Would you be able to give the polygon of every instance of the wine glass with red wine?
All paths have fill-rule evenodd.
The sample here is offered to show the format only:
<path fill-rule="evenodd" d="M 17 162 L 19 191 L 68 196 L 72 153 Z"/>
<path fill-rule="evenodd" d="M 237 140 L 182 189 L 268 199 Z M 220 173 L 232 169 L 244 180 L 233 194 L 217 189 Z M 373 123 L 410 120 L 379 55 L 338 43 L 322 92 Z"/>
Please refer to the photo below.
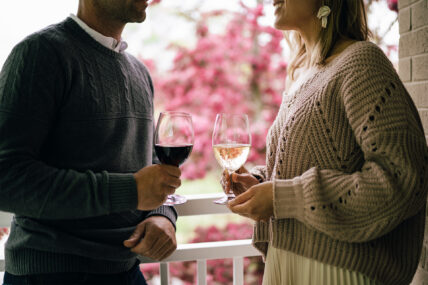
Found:
<path fill-rule="evenodd" d="M 194 133 L 192 119 L 190 114 L 182 112 L 167 111 L 160 113 L 155 132 L 155 152 L 162 164 L 167 164 L 179 167 L 188 157 L 192 151 L 194 140 Z M 186 203 L 186 198 L 176 194 L 169 195 L 164 205 L 174 205 Z"/>
<path fill-rule="evenodd" d="M 247 114 L 217 114 L 212 139 L 212 144 L 215 157 L 218 163 L 228 172 L 230 179 L 232 178 L 232 173 L 240 168 L 246 161 L 250 152 L 251 142 L 251 136 L 248 118 Z M 223 205 L 235 197 L 232 187 L 234 183 L 230 183 L 230 191 L 220 199 L 214 201 L 214 203 Z"/>

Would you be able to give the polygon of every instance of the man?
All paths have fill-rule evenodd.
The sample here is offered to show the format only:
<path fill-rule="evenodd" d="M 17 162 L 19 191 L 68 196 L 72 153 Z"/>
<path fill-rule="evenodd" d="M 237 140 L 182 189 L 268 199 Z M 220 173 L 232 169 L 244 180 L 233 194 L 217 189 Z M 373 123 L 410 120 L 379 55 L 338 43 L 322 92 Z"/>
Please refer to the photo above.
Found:
<path fill-rule="evenodd" d="M 15 213 L 8 242 L 5 248 L 6 269 L 4 284 L 147 284 L 138 268 L 137 253 L 159 261 L 170 255 L 176 248 L 175 229 L 176 213 L 174 209 L 162 205 L 168 195 L 181 185 L 179 167 L 153 164 L 153 87 L 148 71 L 138 60 L 124 51 L 126 44 L 121 39 L 121 34 L 127 22 L 143 22 L 146 16 L 147 0 L 80 0 L 77 16 L 72 15 L 64 21 L 29 36 L 14 48 L 3 67 L 0 78 L 0 210 Z"/>

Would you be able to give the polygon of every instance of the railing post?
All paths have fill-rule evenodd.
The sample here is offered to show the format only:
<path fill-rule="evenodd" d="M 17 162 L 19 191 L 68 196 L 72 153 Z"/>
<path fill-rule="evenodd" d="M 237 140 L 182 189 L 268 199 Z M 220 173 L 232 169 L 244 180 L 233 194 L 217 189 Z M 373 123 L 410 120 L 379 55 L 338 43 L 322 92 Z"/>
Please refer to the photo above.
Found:
<path fill-rule="evenodd" d="M 160 271 L 161 285 L 169 285 L 169 263 L 160 263 Z"/>
<path fill-rule="evenodd" d="M 206 285 L 207 283 L 206 277 L 207 273 L 207 263 L 205 259 L 203 260 L 197 260 L 197 285 Z"/>
<path fill-rule="evenodd" d="M 3 212 L 0 211 L 0 228 L 3 227 L 9 227 L 11 226 L 11 222 L 13 218 L 13 214 L 9 213 Z"/>
<path fill-rule="evenodd" d="M 233 259 L 233 285 L 243 285 L 244 283 L 244 272 L 243 257 L 236 257 L 234 258 Z"/>

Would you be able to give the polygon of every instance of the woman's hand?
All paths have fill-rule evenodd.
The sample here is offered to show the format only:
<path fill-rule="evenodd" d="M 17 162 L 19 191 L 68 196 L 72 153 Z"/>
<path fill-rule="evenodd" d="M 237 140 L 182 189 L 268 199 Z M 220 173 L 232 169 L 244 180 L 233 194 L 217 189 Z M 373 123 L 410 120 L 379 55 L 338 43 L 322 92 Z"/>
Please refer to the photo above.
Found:
<path fill-rule="evenodd" d="M 254 186 L 250 188 L 245 192 L 241 194 L 232 200 L 228 204 L 228 208 L 233 212 L 238 214 L 252 219 L 256 221 L 268 221 L 273 215 L 273 182 L 265 182 Z"/>
<path fill-rule="evenodd" d="M 237 196 L 246 191 L 251 187 L 259 183 L 256 177 L 250 174 L 246 168 L 242 166 L 242 167 L 232 174 L 232 189 L 233 193 Z M 222 186 L 225 193 L 229 193 L 231 189 L 231 181 L 229 173 L 225 170 L 222 175 L 221 181 L 220 182 Z"/>

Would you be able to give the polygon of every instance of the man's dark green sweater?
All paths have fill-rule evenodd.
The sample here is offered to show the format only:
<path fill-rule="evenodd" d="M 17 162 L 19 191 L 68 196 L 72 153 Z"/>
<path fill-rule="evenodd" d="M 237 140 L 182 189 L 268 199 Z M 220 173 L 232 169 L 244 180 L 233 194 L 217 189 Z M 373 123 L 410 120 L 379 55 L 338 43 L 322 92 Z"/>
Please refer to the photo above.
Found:
<path fill-rule="evenodd" d="M 122 244 L 132 233 L 136 225 L 151 215 L 161 215 L 167 217 L 174 225 L 177 217 L 173 208 L 163 206 L 151 212 L 137 211 L 137 190 L 133 173 L 153 163 L 153 88 L 147 69 L 137 59 L 124 52 L 117 53 L 96 42 L 70 18 L 58 24 L 51 26 L 28 37 L 15 47 L 4 65 L 0 75 L 0 210 L 15 213 L 11 228 L 11 233 L 5 249 L 6 271 L 16 275 L 58 272 L 76 272 L 113 273 L 127 271 L 136 261 L 136 255 Z"/>

